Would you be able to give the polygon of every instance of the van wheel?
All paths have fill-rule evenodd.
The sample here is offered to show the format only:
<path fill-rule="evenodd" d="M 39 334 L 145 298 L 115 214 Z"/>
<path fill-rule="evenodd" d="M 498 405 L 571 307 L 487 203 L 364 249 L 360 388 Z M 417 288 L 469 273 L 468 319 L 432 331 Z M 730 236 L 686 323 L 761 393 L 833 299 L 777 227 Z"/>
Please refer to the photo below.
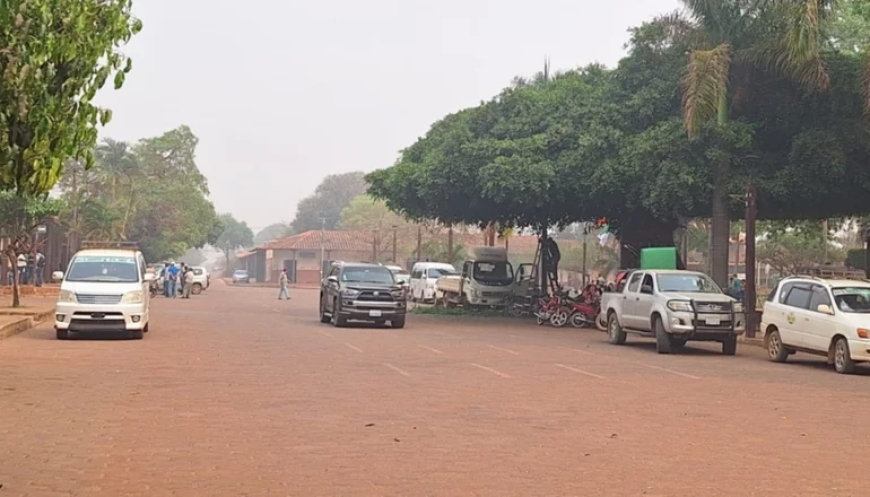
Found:
<path fill-rule="evenodd" d="M 198 295 L 202 293 L 203 288 L 201 284 L 199 283 L 194 283 L 191 289 L 191 293 L 194 295 Z"/>
<path fill-rule="evenodd" d="M 842 337 L 839 337 L 834 345 L 834 364 L 836 372 L 842 374 L 854 374 L 856 367 L 856 363 L 852 360 L 848 343 L 846 339 Z"/>
<path fill-rule="evenodd" d="M 150 322 L 148 324 L 147 322 L 143 330 L 144 333 L 148 333 L 149 332 Z"/>
<path fill-rule="evenodd" d="M 69 334 L 68 330 L 62 330 L 58 329 L 57 331 L 56 329 L 56 339 L 61 340 L 65 340 L 69 339 Z"/>
<path fill-rule="evenodd" d="M 142 339 L 144 335 L 143 330 L 132 330 L 134 331 L 130 331 L 130 338 L 134 340 L 140 340 Z"/>
<path fill-rule="evenodd" d="M 765 339 L 765 343 L 769 359 L 772 361 L 781 363 L 786 361 L 789 355 L 789 352 L 782 342 L 781 337 L 778 330 L 775 329 L 766 335 Z"/>

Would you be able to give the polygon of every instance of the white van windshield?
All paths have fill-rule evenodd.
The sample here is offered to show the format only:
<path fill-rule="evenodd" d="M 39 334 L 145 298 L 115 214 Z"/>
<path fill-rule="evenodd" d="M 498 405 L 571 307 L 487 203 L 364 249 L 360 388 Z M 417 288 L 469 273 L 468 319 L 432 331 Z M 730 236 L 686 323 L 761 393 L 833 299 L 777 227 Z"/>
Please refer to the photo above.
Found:
<path fill-rule="evenodd" d="M 139 273 L 135 257 L 77 256 L 72 261 L 66 281 L 75 282 L 111 282 L 134 283 L 139 281 Z"/>

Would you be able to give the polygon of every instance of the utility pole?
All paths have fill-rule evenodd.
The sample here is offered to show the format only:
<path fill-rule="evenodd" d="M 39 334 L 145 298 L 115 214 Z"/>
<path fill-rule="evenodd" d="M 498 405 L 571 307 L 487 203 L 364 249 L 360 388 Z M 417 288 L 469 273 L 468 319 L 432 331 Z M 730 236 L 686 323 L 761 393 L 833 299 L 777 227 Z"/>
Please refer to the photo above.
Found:
<path fill-rule="evenodd" d="M 454 255 L 453 234 L 453 228 L 452 223 L 448 229 L 448 263 L 453 265 L 454 261 Z"/>
<path fill-rule="evenodd" d="M 746 226 L 746 254 L 745 261 L 746 269 L 745 273 L 746 279 L 745 305 L 744 310 L 746 314 L 746 332 L 747 338 L 754 338 L 757 324 L 756 305 L 756 218 L 757 214 L 756 191 L 753 180 L 750 178 L 747 188 L 746 195 L 746 212 L 745 216 Z"/>
<path fill-rule="evenodd" d="M 392 260 L 393 264 L 398 264 L 397 257 L 397 225 L 392 225 Z"/>
<path fill-rule="evenodd" d="M 823 265 L 828 265 L 828 220 L 824 218 L 822 226 L 824 250 L 823 253 Z"/>
<path fill-rule="evenodd" d="M 325 223 L 328 218 L 321 216 L 320 245 L 320 275 L 321 281 L 324 277 L 325 255 Z"/>
<path fill-rule="evenodd" d="M 417 237 L 417 245 L 416 258 L 417 262 L 422 262 L 422 225 L 418 224 Z"/>
<path fill-rule="evenodd" d="M 583 246 L 582 257 L 582 285 L 584 289 L 587 284 L 587 236 L 589 231 L 589 227 L 588 223 L 583 223 L 583 241 L 582 248 Z"/>

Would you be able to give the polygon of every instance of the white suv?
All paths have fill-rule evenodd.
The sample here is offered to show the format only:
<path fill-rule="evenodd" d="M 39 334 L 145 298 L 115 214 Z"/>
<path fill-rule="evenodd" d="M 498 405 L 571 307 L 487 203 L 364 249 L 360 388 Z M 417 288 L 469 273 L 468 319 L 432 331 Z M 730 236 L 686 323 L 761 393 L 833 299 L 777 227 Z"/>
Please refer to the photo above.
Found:
<path fill-rule="evenodd" d="M 827 357 L 829 364 L 834 364 L 836 371 L 845 374 L 854 373 L 857 362 L 870 362 L 870 282 L 862 280 L 840 280 L 809 277 L 789 277 L 780 282 L 764 304 L 761 328 L 765 334 L 765 342 L 770 360 L 784 363 L 790 355 L 798 351 Z"/>

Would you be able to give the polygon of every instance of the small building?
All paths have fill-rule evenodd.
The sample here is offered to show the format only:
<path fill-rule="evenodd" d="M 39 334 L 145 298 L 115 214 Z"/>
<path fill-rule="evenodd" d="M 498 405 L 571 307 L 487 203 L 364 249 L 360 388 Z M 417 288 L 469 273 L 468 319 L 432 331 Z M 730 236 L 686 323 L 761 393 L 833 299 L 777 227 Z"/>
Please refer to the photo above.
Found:
<path fill-rule="evenodd" d="M 276 282 L 282 269 L 286 269 L 291 282 L 302 285 L 317 285 L 321 279 L 321 264 L 326 268 L 331 262 L 340 260 L 351 261 L 370 261 L 372 254 L 372 247 L 367 234 L 363 232 L 331 230 L 313 230 L 299 234 L 273 240 L 237 256 L 236 268 L 247 269 L 251 277 L 260 282 Z"/>

